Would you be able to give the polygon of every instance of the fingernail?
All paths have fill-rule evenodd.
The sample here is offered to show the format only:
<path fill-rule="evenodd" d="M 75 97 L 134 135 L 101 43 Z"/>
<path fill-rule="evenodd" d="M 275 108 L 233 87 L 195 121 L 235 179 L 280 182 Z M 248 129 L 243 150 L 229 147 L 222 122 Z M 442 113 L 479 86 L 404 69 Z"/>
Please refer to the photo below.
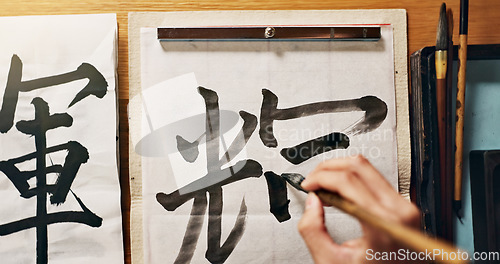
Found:
<path fill-rule="evenodd" d="M 301 185 L 302 189 L 303 188 L 308 185 L 308 183 L 307 178 L 303 180 L 300 185 Z"/>

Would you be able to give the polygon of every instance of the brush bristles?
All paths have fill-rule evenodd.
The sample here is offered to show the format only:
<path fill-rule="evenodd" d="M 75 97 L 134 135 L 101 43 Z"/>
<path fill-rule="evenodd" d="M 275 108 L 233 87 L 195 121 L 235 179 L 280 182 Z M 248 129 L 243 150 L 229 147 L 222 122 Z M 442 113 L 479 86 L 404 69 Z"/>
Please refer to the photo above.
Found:
<path fill-rule="evenodd" d="M 439 19 L 437 31 L 437 35 L 436 50 L 447 50 L 448 42 L 448 26 L 446 12 L 446 5 L 444 2 L 441 6 Z"/>
<path fill-rule="evenodd" d="M 305 192 L 308 192 L 302 188 L 301 185 L 302 181 L 305 179 L 301 174 L 293 173 L 285 173 L 280 175 L 291 185 L 298 190 Z"/>

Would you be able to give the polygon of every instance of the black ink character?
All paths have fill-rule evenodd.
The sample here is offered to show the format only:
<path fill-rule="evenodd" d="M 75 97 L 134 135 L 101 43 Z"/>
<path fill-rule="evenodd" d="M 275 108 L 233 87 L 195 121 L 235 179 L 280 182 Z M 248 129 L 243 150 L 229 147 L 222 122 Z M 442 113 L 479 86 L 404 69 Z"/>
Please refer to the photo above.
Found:
<path fill-rule="evenodd" d="M 279 145 L 273 133 L 273 122 L 276 120 L 286 120 L 293 119 L 326 113 L 333 113 L 363 111 L 365 112 L 364 118 L 353 126 L 347 133 L 355 135 L 372 131 L 379 127 L 385 119 L 387 115 L 387 104 L 375 96 L 366 96 L 358 99 L 318 102 L 285 109 L 278 109 L 278 97 L 273 93 L 266 89 L 262 89 L 263 98 L 260 119 L 260 126 L 259 135 L 264 145 L 270 148 L 274 148 Z M 343 133 L 335 132 L 300 144 L 291 148 L 282 149 L 280 152 L 283 157 L 293 164 L 299 164 L 317 155 L 336 149 L 345 149 L 349 147 L 350 140 L 348 136 Z"/>
<path fill-rule="evenodd" d="M 7 80 L 2 106 L 0 110 L 0 133 L 7 133 L 13 125 L 15 112 L 20 92 L 27 92 L 39 89 L 66 83 L 87 78 L 89 82 L 83 89 L 78 92 L 68 107 L 72 106 L 83 99 L 91 95 L 102 98 L 107 94 L 107 83 L 103 75 L 93 66 L 87 63 L 83 63 L 74 71 L 58 75 L 31 80 L 26 81 L 22 81 L 22 69 L 23 65 L 21 59 L 16 55 L 12 55 L 11 64 Z"/>
<path fill-rule="evenodd" d="M 224 169 L 220 168 L 233 159 L 243 149 L 258 124 L 256 116 L 243 111 L 239 113 L 244 122 L 238 135 L 221 158 L 219 158 L 220 122 L 220 115 L 217 94 L 213 91 L 199 86 L 198 91 L 205 101 L 206 111 L 206 130 L 207 174 L 200 179 L 170 194 L 158 193 L 156 197 L 158 202 L 168 211 L 174 211 L 181 205 L 192 199 L 194 199 L 190 218 L 179 254 L 176 259 L 175 263 L 189 263 L 193 256 L 203 223 L 205 214 L 208 206 L 208 247 L 205 257 L 212 263 L 223 263 L 232 252 L 241 238 L 245 228 L 247 208 L 243 197 L 237 219 L 226 241 L 221 246 L 221 227 L 223 203 L 222 186 L 251 177 L 260 177 L 262 173 L 262 166 L 257 162 L 250 159 L 239 161 L 233 166 Z M 188 142 L 179 136 L 177 137 L 180 152 L 184 150 L 183 146 Z M 189 156 L 196 158 L 198 154 Z"/>
<path fill-rule="evenodd" d="M 56 128 L 72 126 L 73 118 L 67 113 L 56 114 L 50 115 L 48 104 L 42 98 L 36 97 L 32 101 L 35 111 L 35 118 L 31 120 L 23 120 L 16 123 L 17 130 L 24 134 L 35 137 L 35 152 L 16 158 L 0 162 L 0 169 L 14 185 L 24 199 L 29 199 L 35 196 L 37 201 L 36 216 L 0 225 L 0 236 L 4 236 L 27 229 L 36 228 L 37 244 L 37 264 L 48 264 L 48 247 L 47 226 L 51 224 L 69 222 L 84 224 L 93 227 L 101 227 L 102 219 L 87 208 L 80 199 L 70 188 L 76 176 L 81 165 L 87 162 L 89 158 L 88 150 L 78 142 L 72 141 L 59 145 L 47 147 L 46 136 L 48 131 Z M 89 95 L 94 95 L 101 98 L 106 94 L 107 84 L 104 78 L 92 65 L 83 63 L 75 72 L 28 81 L 21 82 L 22 70 L 22 61 L 14 54 L 12 61 L 2 107 L 0 111 L 0 131 L 4 133 L 10 130 L 13 125 L 14 116 L 19 92 L 25 92 L 85 78 L 90 78 L 89 84 L 77 94 L 68 107 L 73 105 Z M 70 191 L 83 211 L 70 211 L 51 213 L 47 213 L 47 197 L 50 193 L 50 204 L 57 205 L 64 203 Z M 68 151 L 64 164 L 47 166 L 47 156 L 53 152 Z M 36 160 L 36 169 L 32 171 L 20 171 L 16 165 L 34 159 Z M 49 173 L 54 173 L 58 176 L 55 184 L 47 184 L 47 177 Z M 31 188 L 28 182 L 32 178 L 36 178 L 36 186 Z"/>
<path fill-rule="evenodd" d="M 224 169 L 220 168 L 234 158 L 244 147 L 253 133 L 257 125 L 257 118 L 253 115 L 240 110 L 240 116 L 244 121 L 241 131 L 220 160 L 219 155 L 219 142 L 220 132 L 219 125 L 220 117 L 217 93 L 199 86 L 199 92 L 205 101 L 206 111 L 206 135 L 207 166 L 208 174 L 196 181 L 170 194 L 158 193 L 156 197 L 158 202 L 168 211 L 173 211 L 189 200 L 194 199 L 190 218 L 180 251 L 174 263 L 189 263 L 193 256 L 203 223 L 205 214 L 208 206 L 209 213 L 208 236 L 208 248 L 205 257 L 212 263 L 223 263 L 229 256 L 241 238 L 245 227 L 245 219 L 247 208 L 243 198 L 236 222 L 225 243 L 220 247 L 222 208 L 223 204 L 222 186 L 251 177 L 260 177 L 262 173 L 262 166 L 257 162 L 250 159 L 238 161 L 234 166 Z M 360 111 L 366 112 L 364 118 L 353 127 L 348 133 L 354 134 L 365 133 L 376 129 L 385 120 L 387 113 L 387 105 L 381 100 L 373 96 L 368 96 L 357 99 L 338 101 L 330 101 L 308 104 L 286 109 L 277 109 L 278 99 L 271 91 L 264 89 L 260 120 L 260 137 L 264 145 L 271 148 L 277 147 L 278 143 L 273 133 L 273 121 L 278 120 L 288 120 L 317 114 Z M 349 137 L 344 133 L 334 132 L 300 144 L 291 148 L 284 148 L 280 152 L 283 157 L 293 164 L 299 164 L 317 155 L 336 149 L 345 149 L 349 147 Z M 264 173 L 268 187 L 270 210 L 279 222 L 290 220 L 289 207 L 290 201 L 287 196 L 286 181 L 276 173 L 269 171 Z M 201 137 L 191 143 L 180 136 L 176 136 L 177 148 L 185 160 L 191 163 L 195 161 L 199 154 L 198 147 Z M 206 195 L 207 191 L 209 195 L 209 201 Z"/>
<path fill-rule="evenodd" d="M 307 104 L 285 109 L 278 109 L 278 97 L 273 93 L 266 89 L 262 89 L 263 99 L 261 108 L 259 136 L 264 145 L 270 148 L 275 148 L 279 145 L 273 133 L 273 122 L 276 120 L 289 120 L 318 114 L 361 111 L 365 112 L 364 118 L 353 126 L 347 133 L 355 135 L 372 131 L 379 127 L 385 119 L 387 115 L 387 104 L 375 96 L 367 96 L 357 99 L 334 101 L 329 101 Z M 285 148 L 281 149 L 280 153 L 286 160 L 295 165 L 297 165 L 313 157 L 332 150 L 341 149 L 347 149 L 350 144 L 350 139 L 346 134 L 338 132 L 332 132 L 332 133 L 307 141 L 290 148 Z M 270 197 L 271 212 L 275 215 L 280 222 L 288 220 L 290 216 L 288 212 L 288 204 L 289 204 L 285 179 L 270 171 L 265 173 L 268 184 L 268 189 Z"/>

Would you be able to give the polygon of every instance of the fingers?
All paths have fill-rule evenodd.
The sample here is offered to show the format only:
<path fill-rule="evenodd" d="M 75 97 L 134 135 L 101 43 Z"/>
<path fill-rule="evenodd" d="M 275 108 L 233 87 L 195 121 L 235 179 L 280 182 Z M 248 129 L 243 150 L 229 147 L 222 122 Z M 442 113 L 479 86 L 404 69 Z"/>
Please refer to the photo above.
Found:
<path fill-rule="evenodd" d="M 357 156 L 330 160 L 321 163 L 308 175 L 303 183 L 302 187 L 307 190 L 314 190 L 318 189 L 317 182 L 325 180 L 318 177 L 318 174 L 326 173 L 341 172 L 345 174 L 349 174 L 351 178 L 357 178 L 366 187 L 361 191 L 357 192 L 361 194 L 370 195 L 369 199 L 388 207 L 394 206 L 394 201 L 400 198 L 399 194 L 394 189 L 380 173 L 368 160 L 361 155 Z M 349 182 L 338 182 L 343 190 L 345 184 L 349 184 Z M 331 186 L 320 186 L 331 191 L 339 191 L 331 189 Z M 343 193 L 339 192 L 339 194 L 344 195 Z M 334 177 L 333 173 L 330 177 Z"/>
<path fill-rule="evenodd" d="M 416 225 L 419 221 L 419 212 L 416 206 L 403 199 L 399 194 L 367 159 L 360 155 L 359 156 L 337 159 L 328 160 L 318 165 L 306 178 L 302 183 L 302 187 L 307 190 L 314 190 L 323 189 L 338 193 L 346 199 L 373 213 L 390 221 L 396 221 L 407 224 Z"/>
<path fill-rule="evenodd" d="M 317 171 L 347 171 L 351 172 L 365 183 L 370 190 L 374 191 L 374 195 L 378 198 L 385 198 L 389 193 L 391 199 L 395 199 L 394 198 L 393 194 L 397 194 L 394 189 L 384 177 L 365 157 L 360 155 L 349 157 L 338 159 L 333 159 L 325 161 L 319 164 L 315 170 L 311 174 Z"/>
<path fill-rule="evenodd" d="M 320 199 L 312 192 L 308 194 L 306 202 L 306 207 L 303 215 L 298 225 L 298 229 L 314 259 L 314 263 L 331 263 L 332 259 L 334 259 L 335 254 L 338 250 L 339 246 L 332 239 L 328 233 L 324 224 L 324 212 Z"/>
<path fill-rule="evenodd" d="M 352 202 L 361 208 L 389 222 L 396 222 L 415 227 L 419 227 L 420 214 L 416 206 L 403 199 L 399 194 L 370 162 L 361 156 L 330 160 L 322 163 L 308 175 L 302 183 L 303 188 L 310 191 L 322 189 L 338 193 L 343 198 Z M 387 249 L 396 248 L 395 241 L 377 228 L 366 223 L 361 223 L 364 231 L 364 236 L 359 239 L 347 242 L 342 245 L 336 244 L 330 237 L 324 224 L 324 212 L 319 199 L 315 194 L 311 193 L 308 197 L 305 211 L 299 225 L 299 230 L 313 256 L 315 263 L 362 263 L 365 259 L 365 252 L 367 248 L 376 249 Z M 332 260 L 341 261 L 334 262 Z"/>
<path fill-rule="evenodd" d="M 367 187 L 359 178 L 354 176 L 350 171 L 318 171 L 307 178 L 311 180 L 305 180 L 302 185 L 305 189 L 312 190 L 325 189 L 339 194 L 344 198 L 364 208 L 371 208 L 372 211 L 376 211 L 383 214 L 383 210 L 374 198 L 372 192 Z"/>

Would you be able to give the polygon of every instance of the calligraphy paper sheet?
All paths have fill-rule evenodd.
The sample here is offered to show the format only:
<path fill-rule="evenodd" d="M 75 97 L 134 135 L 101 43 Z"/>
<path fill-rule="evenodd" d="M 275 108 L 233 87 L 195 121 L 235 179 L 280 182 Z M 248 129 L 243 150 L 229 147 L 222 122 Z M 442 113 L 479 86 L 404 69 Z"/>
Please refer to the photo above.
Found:
<path fill-rule="evenodd" d="M 2 263 L 123 263 L 123 255 L 119 183 L 117 157 L 116 55 L 117 22 L 114 14 L 93 15 L 12 17 L 0 17 L 0 104 L 0 256 Z"/>
<path fill-rule="evenodd" d="M 313 263 L 296 229 L 303 210 L 305 195 L 288 186 L 279 176 L 288 173 L 299 173 L 305 176 L 321 161 L 332 158 L 363 154 L 374 164 L 394 187 L 398 189 L 398 174 L 393 37 L 393 25 L 381 24 L 382 39 L 373 42 L 361 41 L 340 42 L 319 41 L 157 41 L 157 28 L 140 28 L 141 91 L 130 103 L 130 123 L 140 125 L 131 129 L 131 148 L 141 157 L 144 263 Z M 359 223 L 336 209 L 329 208 L 326 212 L 327 225 L 335 240 L 341 242 L 361 235 Z"/>

